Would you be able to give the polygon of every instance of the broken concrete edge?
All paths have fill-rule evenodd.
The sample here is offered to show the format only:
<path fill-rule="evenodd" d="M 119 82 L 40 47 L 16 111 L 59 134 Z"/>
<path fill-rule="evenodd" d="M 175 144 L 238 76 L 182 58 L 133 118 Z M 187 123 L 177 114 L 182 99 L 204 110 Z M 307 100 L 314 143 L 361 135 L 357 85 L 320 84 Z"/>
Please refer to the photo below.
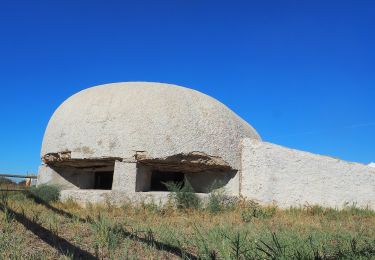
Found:
<path fill-rule="evenodd" d="M 152 166 L 159 170 L 169 171 L 189 172 L 193 173 L 198 172 L 202 172 L 210 170 L 225 172 L 236 171 L 236 169 L 234 169 L 224 160 L 221 157 L 209 155 L 202 152 L 195 151 L 188 153 L 181 153 L 165 157 L 160 158 L 156 158 L 148 157 L 144 152 L 140 153 L 136 153 L 135 158 L 137 162 L 147 166 Z"/>
<path fill-rule="evenodd" d="M 69 151 L 64 151 L 62 152 L 50 153 L 46 154 L 41 158 L 43 163 L 48 164 L 52 164 L 56 162 L 59 162 L 69 160 L 71 159 L 71 152 Z"/>
<path fill-rule="evenodd" d="M 63 152 L 49 153 L 42 157 L 42 163 L 52 166 L 68 166 L 85 167 L 86 163 L 88 168 L 100 163 L 107 164 L 117 161 L 128 163 L 139 163 L 148 166 L 152 166 L 159 170 L 164 170 L 184 172 L 201 172 L 209 170 L 222 171 L 237 171 L 237 169 L 233 169 L 225 160 L 218 156 L 213 156 L 199 151 L 195 151 L 188 153 L 181 153 L 169 156 L 158 158 L 149 157 L 146 151 L 136 151 L 133 157 L 129 158 L 111 157 L 105 157 L 77 158 L 72 158 L 71 151 L 61 151 Z"/>

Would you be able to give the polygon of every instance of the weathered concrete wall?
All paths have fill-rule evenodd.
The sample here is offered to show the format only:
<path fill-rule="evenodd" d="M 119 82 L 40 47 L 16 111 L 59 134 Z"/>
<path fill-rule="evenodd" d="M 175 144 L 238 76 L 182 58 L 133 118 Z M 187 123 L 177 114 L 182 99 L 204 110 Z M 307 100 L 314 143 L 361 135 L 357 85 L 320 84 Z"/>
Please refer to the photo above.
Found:
<path fill-rule="evenodd" d="M 241 155 L 240 144 L 242 137 L 260 138 L 256 131 L 246 122 L 220 102 L 206 95 L 194 90 L 169 84 L 140 82 L 129 82 L 102 85 L 84 90 L 67 99 L 55 112 L 49 122 L 43 140 L 41 155 L 45 160 L 51 154 L 59 154 L 72 159 L 129 158 L 133 158 L 137 151 L 145 152 L 149 158 L 161 158 L 198 151 L 208 155 L 220 157 L 233 169 L 239 170 Z"/>
<path fill-rule="evenodd" d="M 223 187 L 228 195 L 239 195 L 238 190 L 238 179 L 236 182 L 236 173 L 232 172 L 213 172 L 207 171 L 209 172 L 196 173 L 192 173 L 186 174 L 186 178 L 197 193 L 207 193 L 211 191 L 211 189 L 216 188 Z"/>
<path fill-rule="evenodd" d="M 347 203 L 350 205 L 354 203 L 358 206 L 368 206 L 375 209 L 375 169 L 371 167 L 357 163 L 352 163 L 329 157 L 291 149 L 273 144 L 249 139 L 247 138 L 243 140 L 242 163 L 242 168 L 240 184 L 241 194 L 249 199 L 253 199 L 263 204 L 274 203 L 281 207 L 298 206 L 308 204 L 317 204 L 330 207 L 342 207 Z"/>
<path fill-rule="evenodd" d="M 225 194 L 229 195 L 230 196 L 239 196 L 240 194 L 240 181 L 239 183 L 240 175 L 240 171 L 237 172 L 233 174 L 235 174 L 228 182 L 224 187 Z"/>
<path fill-rule="evenodd" d="M 70 181 L 62 176 L 57 172 L 53 169 L 46 165 L 41 165 L 39 167 L 37 179 L 37 185 L 46 184 L 52 185 L 56 185 L 62 188 L 63 189 L 77 189 L 79 188 Z"/>
<path fill-rule="evenodd" d="M 124 162 L 116 161 L 115 163 L 114 174 L 113 179 L 112 190 L 116 191 L 120 191 L 126 194 L 130 194 L 130 195 L 135 193 L 136 181 L 136 174 L 137 170 L 135 162 Z"/>
<path fill-rule="evenodd" d="M 68 199 L 72 199 L 84 207 L 88 203 L 111 203 L 119 206 L 125 203 L 131 202 L 134 203 L 148 203 L 152 202 L 160 205 L 164 205 L 169 201 L 170 197 L 170 192 L 138 192 L 131 195 L 125 192 L 109 190 L 63 190 L 61 193 L 61 200 L 63 201 Z M 196 193 L 201 198 L 203 202 L 207 202 L 209 194 Z"/>

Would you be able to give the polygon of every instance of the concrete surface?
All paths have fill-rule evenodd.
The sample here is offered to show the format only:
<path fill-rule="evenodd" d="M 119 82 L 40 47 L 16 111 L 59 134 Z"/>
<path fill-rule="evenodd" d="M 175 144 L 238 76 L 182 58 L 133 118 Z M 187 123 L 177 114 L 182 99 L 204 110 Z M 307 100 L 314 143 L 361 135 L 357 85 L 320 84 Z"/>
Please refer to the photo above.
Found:
<path fill-rule="evenodd" d="M 137 170 L 136 163 L 126 163 L 118 161 L 116 161 L 115 164 L 114 175 L 113 179 L 112 190 L 117 191 L 121 191 L 127 194 L 131 195 L 135 193 L 136 185 L 136 176 Z"/>
<path fill-rule="evenodd" d="M 74 189 L 78 189 L 79 188 L 70 181 L 63 177 L 63 176 L 47 165 L 41 165 L 39 167 L 37 179 L 37 185 L 47 184 L 51 185 L 55 185 L 58 186 L 63 189 L 70 189 L 70 190 Z"/>
<path fill-rule="evenodd" d="M 84 207 L 88 203 L 99 203 L 97 204 L 109 203 L 120 206 L 122 204 L 130 202 L 133 203 L 149 203 L 153 202 L 159 205 L 163 205 L 167 203 L 170 197 L 170 192 L 146 192 L 134 193 L 134 195 L 130 195 L 125 192 L 114 191 L 108 190 L 63 190 L 61 193 L 61 200 L 64 201 L 68 199 L 72 199 Z M 208 199 L 208 194 L 203 194 L 197 193 L 197 196 L 201 198 L 204 202 Z"/>
<path fill-rule="evenodd" d="M 261 139 L 256 131 L 246 122 L 224 105 L 213 98 L 194 90 L 174 85 L 158 83 L 142 82 L 126 82 L 102 85 L 86 89 L 69 98 L 55 111 L 48 124 L 42 144 L 41 156 L 47 158 L 53 157 L 57 154 L 72 159 L 95 158 L 133 158 L 137 151 L 143 151 L 150 158 L 160 158 L 197 151 L 213 156 L 220 157 L 234 169 L 240 169 L 240 142 L 243 137 Z"/>
<path fill-rule="evenodd" d="M 341 208 L 346 205 L 356 205 L 362 207 L 368 206 L 375 210 L 375 169 L 363 164 L 347 162 L 334 158 L 296 150 L 256 140 L 244 139 L 243 144 L 241 181 L 241 194 L 249 199 L 253 199 L 263 204 L 275 204 L 281 207 L 297 206 L 318 204 L 324 206 Z"/>

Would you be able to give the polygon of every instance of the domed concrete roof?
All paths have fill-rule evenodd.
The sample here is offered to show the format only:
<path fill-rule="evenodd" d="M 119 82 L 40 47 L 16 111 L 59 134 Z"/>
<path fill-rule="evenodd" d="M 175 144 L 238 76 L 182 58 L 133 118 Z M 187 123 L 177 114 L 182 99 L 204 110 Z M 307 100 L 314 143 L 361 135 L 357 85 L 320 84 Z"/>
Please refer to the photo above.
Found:
<path fill-rule="evenodd" d="M 194 90 L 174 85 L 148 82 L 127 82 L 101 85 L 83 90 L 69 98 L 55 111 L 49 122 L 44 136 L 41 153 L 42 157 L 57 153 L 69 152 L 70 159 L 113 158 L 134 158 L 137 151 L 145 152 L 149 158 L 159 158 L 195 152 L 204 153 L 208 155 L 220 157 L 234 169 L 239 169 L 240 163 L 240 141 L 245 137 L 260 139 L 259 135 L 251 126 L 220 102 L 204 94 Z"/>

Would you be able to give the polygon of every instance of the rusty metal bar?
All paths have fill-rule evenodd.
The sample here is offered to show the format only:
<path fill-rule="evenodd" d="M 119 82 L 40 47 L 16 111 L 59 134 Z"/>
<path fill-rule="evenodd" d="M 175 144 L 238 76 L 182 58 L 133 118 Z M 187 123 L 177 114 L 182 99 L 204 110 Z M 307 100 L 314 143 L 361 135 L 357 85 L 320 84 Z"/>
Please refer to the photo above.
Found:
<path fill-rule="evenodd" d="M 6 177 L 21 178 L 26 178 L 37 179 L 37 176 L 35 175 L 25 175 L 9 174 L 1 174 L 0 172 L 0 177 Z"/>

